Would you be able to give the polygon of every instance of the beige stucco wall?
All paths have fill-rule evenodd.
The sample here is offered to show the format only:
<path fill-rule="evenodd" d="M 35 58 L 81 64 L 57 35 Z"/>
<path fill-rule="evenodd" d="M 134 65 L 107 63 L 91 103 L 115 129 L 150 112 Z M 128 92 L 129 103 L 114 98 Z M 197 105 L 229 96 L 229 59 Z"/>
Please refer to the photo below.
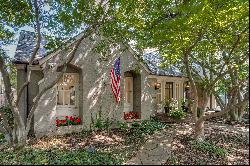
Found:
<path fill-rule="evenodd" d="M 92 39 L 84 40 L 80 45 L 72 62 L 72 64 L 81 69 L 82 74 L 81 78 L 82 86 L 80 90 L 81 94 L 79 100 L 81 105 L 79 109 L 82 120 L 82 125 L 76 126 L 60 127 L 57 129 L 55 124 L 56 114 L 56 91 L 55 87 L 47 91 L 43 96 L 40 101 L 34 116 L 35 125 L 34 127 L 36 136 L 65 133 L 70 132 L 74 130 L 89 129 L 91 121 L 91 112 L 94 118 L 99 111 L 101 111 L 104 118 L 109 118 L 113 120 L 123 120 L 124 90 L 124 72 L 133 70 L 139 67 L 141 76 L 141 119 L 148 119 L 153 112 L 152 95 L 155 92 L 154 87 L 150 87 L 150 81 L 149 76 L 144 67 L 142 67 L 129 50 L 123 48 L 119 45 L 115 47 L 111 46 L 110 54 L 106 60 L 103 60 L 101 54 L 94 51 L 93 49 L 99 41 L 99 37 L 92 37 Z M 116 57 L 121 57 L 121 101 L 119 105 L 116 104 L 111 89 L 111 84 L 110 71 L 114 64 Z M 58 63 L 60 59 L 65 58 L 70 50 L 71 49 L 62 51 L 57 55 L 47 61 L 44 65 L 44 77 L 43 81 L 39 82 L 39 90 L 41 90 L 50 82 L 55 78 L 55 74 L 51 74 L 49 64 Z M 68 130 L 70 128 L 73 130 Z"/>

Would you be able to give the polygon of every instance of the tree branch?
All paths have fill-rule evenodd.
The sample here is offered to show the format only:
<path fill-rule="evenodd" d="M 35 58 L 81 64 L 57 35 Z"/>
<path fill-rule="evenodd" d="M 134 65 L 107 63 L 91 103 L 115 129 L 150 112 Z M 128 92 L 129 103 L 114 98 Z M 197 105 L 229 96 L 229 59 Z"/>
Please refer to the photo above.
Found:
<path fill-rule="evenodd" d="M 190 47 L 183 51 L 183 57 L 184 55 L 183 59 L 184 65 L 186 69 L 186 71 L 188 75 L 189 80 L 191 84 L 191 88 L 193 89 L 194 98 L 195 97 L 193 106 L 192 110 L 195 122 L 197 119 L 197 113 L 196 109 L 198 105 L 198 93 L 197 91 L 195 82 L 191 72 L 189 58 L 190 53 L 192 50 L 198 43 L 202 38 L 202 34 L 201 32 L 198 36 L 198 38 L 196 40 Z"/>
<path fill-rule="evenodd" d="M 66 71 L 67 67 L 73 59 L 75 56 L 77 50 L 83 39 L 87 38 L 89 36 L 95 31 L 98 29 L 99 25 L 100 24 L 96 23 L 89 28 L 81 38 L 77 40 L 77 42 L 72 50 L 66 57 L 70 56 L 62 63 L 64 64 L 59 64 L 54 68 L 56 68 L 55 73 L 60 67 L 64 67 L 63 68 L 59 74 L 53 82 L 47 86 L 40 92 L 38 94 L 34 99 L 30 112 L 27 119 L 26 131 L 28 132 L 30 128 L 31 122 L 33 116 L 39 101 L 42 96 L 46 91 L 50 89 L 56 84 Z"/>
<path fill-rule="evenodd" d="M 33 63 L 34 60 L 39 50 L 41 42 L 41 33 L 40 28 L 39 13 L 39 9 L 37 0 L 34 0 L 35 19 L 35 29 L 37 34 L 37 38 L 36 47 L 35 47 L 29 60 L 29 65 L 27 67 L 27 73 L 26 82 L 22 85 L 17 94 L 16 105 L 17 107 L 19 104 L 19 102 L 21 98 L 21 96 L 25 88 L 30 82 L 31 70 L 30 68 Z"/>
<path fill-rule="evenodd" d="M 237 91 L 235 87 L 232 87 L 232 95 L 231 95 L 232 97 L 228 103 L 229 103 L 224 110 L 216 113 L 213 113 L 209 115 L 203 116 L 198 119 L 197 124 L 201 123 L 203 121 L 210 119 L 214 117 L 218 117 L 223 115 L 228 112 L 234 107 L 236 107 L 232 104 L 235 103 L 236 99 L 236 97 Z"/>
<path fill-rule="evenodd" d="M 222 111 L 225 107 L 225 104 L 223 102 L 221 98 L 217 93 L 213 92 L 214 95 L 217 103 L 220 105 Z"/>
<path fill-rule="evenodd" d="M 5 95 L 10 107 L 12 113 L 15 121 L 18 123 L 22 124 L 22 122 L 19 116 L 19 112 L 15 109 L 14 104 L 14 98 L 13 93 L 11 87 L 12 87 L 11 84 L 9 74 L 7 70 L 7 65 L 6 67 L 5 62 L 1 54 L 0 57 L 0 71 L 2 74 L 5 90 Z"/>

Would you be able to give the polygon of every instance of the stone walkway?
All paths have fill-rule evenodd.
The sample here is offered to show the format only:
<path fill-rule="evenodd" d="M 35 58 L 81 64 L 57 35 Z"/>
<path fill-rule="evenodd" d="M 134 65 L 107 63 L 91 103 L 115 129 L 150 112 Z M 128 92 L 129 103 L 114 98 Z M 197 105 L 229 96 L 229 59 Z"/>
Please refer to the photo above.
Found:
<path fill-rule="evenodd" d="M 165 163 L 167 159 L 171 156 L 171 143 L 175 134 L 175 130 L 172 128 L 167 128 L 163 130 L 158 132 L 157 132 L 151 136 L 149 138 L 146 142 L 144 146 L 138 151 L 137 156 L 134 157 L 125 163 L 122 164 L 125 165 L 160 165 Z"/>

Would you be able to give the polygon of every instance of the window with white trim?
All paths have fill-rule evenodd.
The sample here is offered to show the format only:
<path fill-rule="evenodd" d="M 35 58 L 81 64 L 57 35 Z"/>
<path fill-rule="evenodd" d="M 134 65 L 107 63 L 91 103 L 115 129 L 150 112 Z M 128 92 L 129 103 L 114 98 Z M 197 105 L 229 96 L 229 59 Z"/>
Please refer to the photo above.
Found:
<path fill-rule="evenodd" d="M 62 78 L 58 81 L 57 86 L 57 105 L 60 106 L 77 106 L 77 97 L 79 82 L 79 75 L 76 73 L 65 73 Z"/>
<path fill-rule="evenodd" d="M 180 84 L 178 82 L 176 85 L 176 100 L 179 100 L 180 98 Z"/>
<path fill-rule="evenodd" d="M 133 77 L 125 77 L 125 102 L 131 104 L 133 101 Z"/>
<path fill-rule="evenodd" d="M 157 88 L 156 97 L 156 102 L 157 104 L 161 104 L 161 93 L 162 95 L 161 87 L 161 83 L 157 83 L 160 85 L 158 89 Z"/>
<path fill-rule="evenodd" d="M 173 82 L 166 82 L 165 87 L 165 100 L 171 100 L 173 97 Z"/>

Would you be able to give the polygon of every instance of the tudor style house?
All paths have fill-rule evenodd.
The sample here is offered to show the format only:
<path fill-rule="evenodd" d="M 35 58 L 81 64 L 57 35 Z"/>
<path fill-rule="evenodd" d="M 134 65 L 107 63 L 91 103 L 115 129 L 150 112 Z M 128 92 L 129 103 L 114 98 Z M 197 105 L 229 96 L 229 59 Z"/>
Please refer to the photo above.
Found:
<path fill-rule="evenodd" d="M 94 49 L 103 38 L 94 32 L 90 37 L 83 40 L 77 50 L 76 55 L 67 68 L 67 71 L 54 87 L 45 92 L 40 100 L 36 111 L 34 115 L 34 132 L 36 136 L 55 134 L 60 134 L 89 128 L 91 124 L 91 119 L 95 119 L 96 115 L 101 112 L 103 118 L 108 118 L 112 120 L 116 120 L 123 121 L 126 113 L 131 112 L 135 113 L 139 119 L 148 119 L 157 112 L 162 112 L 161 102 L 166 99 L 175 99 L 180 100 L 186 97 L 186 87 L 188 79 L 177 69 L 173 67 L 166 69 L 159 68 L 161 58 L 156 50 L 146 50 L 144 54 L 139 58 L 132 50 L 120 44 L 109 46 L 108 57 L 103 56 L 103 53 L 99 53 Z M 37 93 L 42 90 L 56 78 L 57 70 L 52 72 L 54 65 L 66 57 L 75 44 L 77 39 L 82 35 L 80 34 L 76 39 L 67 45 L 64 49 L 60 49 L 47 55 L 43 47 L 39 50 L 39 54 L 31 68 L 31 82 L 22 94 L 22 99 L 20 105 L 23 117 L 27 117 L 33 100 Z M 35 44 L 34 33 L 25 31 L 21 31 L 15 55 L 15 63 L 17 70 L 17 89 L 25 82 L 27 72 L 28 59 L 30 56 Z M 111 87 L 111 80 L 110 73 L 115 61 L 120 56 L 120 74 L 121 72 L 120 87 L 121 101 L 116 103 Z M 66 126 L 62 125 L 70 119 L 72 125 Z"/>

